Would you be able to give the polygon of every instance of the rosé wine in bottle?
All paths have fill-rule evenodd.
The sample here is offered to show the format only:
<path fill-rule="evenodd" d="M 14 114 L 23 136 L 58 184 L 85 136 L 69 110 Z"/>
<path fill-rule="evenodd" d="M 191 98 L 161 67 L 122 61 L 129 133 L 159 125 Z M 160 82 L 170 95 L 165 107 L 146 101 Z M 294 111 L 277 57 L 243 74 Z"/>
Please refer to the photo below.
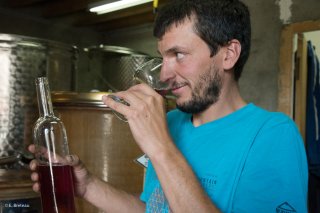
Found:
<path fill-rule="evenodd" d="M 66 130 L 61 120 L 54 115 L 49 87 L 47 79 L 46 77 L 36 78 L 36 87 L 39 112 L 39 117 L 36 122 L 33 130 L 34 142 L 36 149 L 35 156 L 37 160 L 40 186 L 42 209 L 42 213 L 75 213 L 74 190 L 72 172 L 72 167 L 67 164 L 66 156 L 69 155 L 69 150 L 67 141 Z"/>

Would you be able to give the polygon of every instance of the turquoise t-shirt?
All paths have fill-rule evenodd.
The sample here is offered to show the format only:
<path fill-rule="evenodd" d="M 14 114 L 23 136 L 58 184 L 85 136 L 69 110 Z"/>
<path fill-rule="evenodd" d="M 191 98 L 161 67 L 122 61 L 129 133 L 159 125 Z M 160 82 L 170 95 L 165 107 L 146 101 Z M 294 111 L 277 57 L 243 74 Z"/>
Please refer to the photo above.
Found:
<path fill-rule="evenodd" d="M 185 157 L 192 168 L 203 188 L 216 206 L 223 212 L 248 213 L 254 212 L 265 213 L 295 212 L 302 213 L 307 212 L 307 192 L 308 174 L 305 150 L 301 137 L 293 121 L 282 113 L 268 112 L 252 104 L 248 105 L 220 119 L 205 124 L 198 127 L 194 127 L 191 120 L 191 115 L 175 110 L 168 113 L 168 123 L 172 139 Z M 140 199 L 146 203 L 146 212 L 170 212 L 170 208 L 161 187 L 151 162 L 149 162 L 145 182 L 144 190 Z"/>

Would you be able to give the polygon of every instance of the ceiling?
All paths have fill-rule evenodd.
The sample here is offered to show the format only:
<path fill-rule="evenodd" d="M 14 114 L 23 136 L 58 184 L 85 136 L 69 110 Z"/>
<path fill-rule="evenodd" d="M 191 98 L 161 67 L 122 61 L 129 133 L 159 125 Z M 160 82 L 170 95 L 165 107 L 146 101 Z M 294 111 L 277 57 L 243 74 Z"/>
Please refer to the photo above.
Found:
<path fill-rule="evenodd" d="M 153 22 L 155 17 L 153 10 L 153 6 L 152 2 L 119 11 L 101 15 L 97 15 L 88 11 L 88 6 L 89 4 L 101 1 L 102 0 L 0 0 L 0 8 L 12 11 L 40 19 L 45 19 L 53 23 L 62 23 L 71 27 L 86 27 L 99 32 L 105 32 L 144 24 Z M 159 0 L 159 7 L 162 6 L 170 0 Z"/>

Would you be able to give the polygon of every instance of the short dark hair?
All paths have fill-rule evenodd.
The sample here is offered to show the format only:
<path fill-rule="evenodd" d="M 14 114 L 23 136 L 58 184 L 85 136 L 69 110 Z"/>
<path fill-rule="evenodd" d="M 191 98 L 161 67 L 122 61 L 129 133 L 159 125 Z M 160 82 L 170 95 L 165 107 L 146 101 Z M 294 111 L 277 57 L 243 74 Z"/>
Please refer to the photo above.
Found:
<path fill-rule="evenodd" d="M 162 7 L 156 18 L 154 28 L 154 36 L 158 38 L 162 37 L 172 24 L 180 24 L 187 18 L 192 19 L 193 15 L 195 17 L 194 22 L 195 32 L 199 35 L 201 39 L 205 41 L 211 50 L 211 56 L 214 56 L 218 52 L 219 48 L 227 44 L 233 39 L 237 39 L 241 45 L 241 54 L 234 68 L 234 77 L 236 81 L 240 78 L 244 66 L 249 56 L 251 39 L 251 31 L 250 14 L 246 5 L 238 0 L 170 0 L 170 2 Z"/>

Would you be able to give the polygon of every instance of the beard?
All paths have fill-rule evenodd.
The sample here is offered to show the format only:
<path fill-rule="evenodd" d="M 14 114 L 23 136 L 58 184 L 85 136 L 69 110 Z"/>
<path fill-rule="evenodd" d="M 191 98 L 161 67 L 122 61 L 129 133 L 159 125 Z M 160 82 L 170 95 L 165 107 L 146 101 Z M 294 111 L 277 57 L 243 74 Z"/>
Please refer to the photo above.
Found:
<path fill-rule="evenodd" d="M 191 99 L 183 103 L 179 104 L 177 104 L 177 108 L 184 112 L 188 113 L 195 114 L 202 112 L 208 108 L 210 106 L 218 101 L 221 92 L 222 82 L 221 76 L 218 74 L 219 70 L 213 65 L 210 69 L 201 75 L 200 74 L 199 80 L 195 86 L 194 90 L 193 90 L 191 95 Z"/>

